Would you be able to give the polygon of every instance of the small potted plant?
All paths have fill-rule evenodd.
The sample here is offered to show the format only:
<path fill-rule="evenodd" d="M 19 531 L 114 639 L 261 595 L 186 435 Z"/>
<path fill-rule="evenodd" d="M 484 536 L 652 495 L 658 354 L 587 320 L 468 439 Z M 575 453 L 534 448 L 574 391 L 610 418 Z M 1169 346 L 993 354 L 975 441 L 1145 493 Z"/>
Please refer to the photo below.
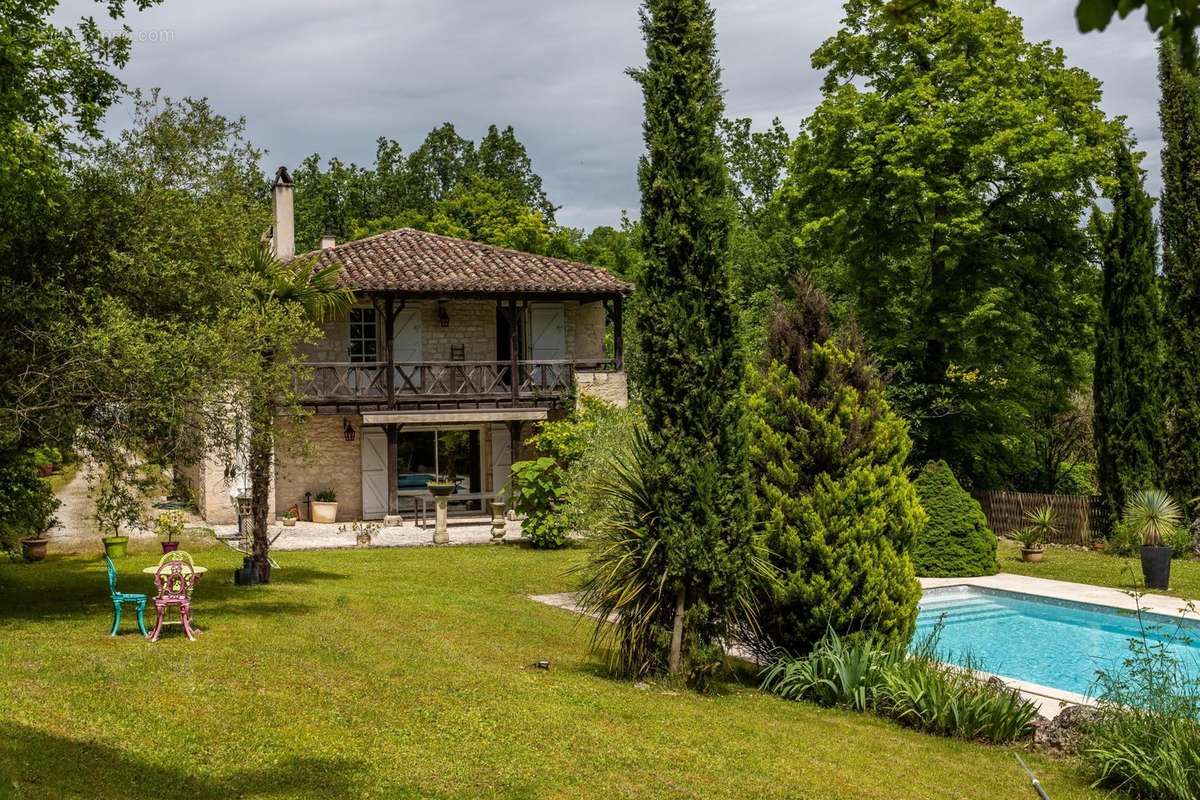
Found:
<path fill-rule="evenodd" d="M 153 525 L 156 533 L 161 538 L 160 545 L 164 554 L 176 551 L 180 545 L 178 539 L 182 534 L 186 521 L 184 514 L 176 510 L 165 512 L 154 519 Z"/>
<path fill-rule="evenodd" d="M 1165 492 L 1158 489 L 1148 489 L 1134 494 L 1127 502 L 1124 512 L 1124 521 L 1141 539 L 1141 564 L 1146 587 L 1153 589 L 1167 589 L 1169 585 L 1170 569 L 1173 549 L 1165 543 L 1181 524 L 1182 512 L 1178 503 Z"/>
<path fill-rule="evenodd" d="M 1018 533 L 1018 538 L 1022 545 L 1022 560 L 1031 563 L 1037 563 L 1042 561 L 1045 552 L 1044 543 L 1058 532 L 1056 516 L 1052 508 L 1048 505 L 1044 505 L 1026 514 L 1029 525 Z"/>
<path fill-rule="evenodd" d="M 426 484 L 427 489 L 436 497 L 440 496 L 442 497 L 454 494 L 458 487 L 457 481 L 444 479 L 429 481 Z"/>
<path fill-rule="evenodd" d="M 332 523 L 336 521 L 338 508 L 336 492 L 331 489 L 326 489 L 316 493 L 311 504 L 311 521 L 319 523 Z"/>
<path fill-rule="evenodd" d="M 95 511 L 95 518 L 102 535 L 102 541 L 106 555 L 115 560 L 123 557 L 127 554 L 128 537 L 120 534 L 123 527 L 140 527 L 143 523 L 141 501 L 129 483 L 118 477 L 113 477 L 115 470 L 111 467 L 106 469 L 106 476 L 96 498 Z"/>
<path fill-rule="evenodd" d="M 283 527 L 294 527 L 296 523 L 297 519 L 295 511 L 290 509 L 283 512 L 281 516 L 281 523 Z"/>

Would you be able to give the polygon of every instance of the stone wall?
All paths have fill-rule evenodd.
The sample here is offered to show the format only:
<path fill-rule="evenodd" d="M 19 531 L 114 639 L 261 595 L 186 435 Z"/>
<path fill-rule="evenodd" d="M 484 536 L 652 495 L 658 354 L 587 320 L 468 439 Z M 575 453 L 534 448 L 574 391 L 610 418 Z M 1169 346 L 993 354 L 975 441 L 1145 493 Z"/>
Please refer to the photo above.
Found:
<path fill-rule="evenodd" d="M 453 345 L 463 345 L 465 361 L 496 361 L 496 301 L 467 301 L 451 300 L 444 303 L 449 325 L 443 328 L 438 318 L 438 301 L 419 301 L 407 303 L 407 308 L 419 308 L 422 320 L 422 358 L 427 361 L 450 361 Z M 605 314 L 602 302 L 563 302 L 565 327 L 565 359 L 600 360 L 604 359 Z M 345 362 L 349 360 L 349 323 L 343 318 L 322 324 L 325 337 L 320 342 L 302 348 L 312 362 Z M 380 360 L 384 360 L 385 352 L 382 340 L 384 329 L 383 321 L 379 319 L 377 327 L 380 339 L 378 350 Z"/>
<path fill-rule="evenodd" d="M 302 516 L 307 517 L 307 509 L 304 503 L 305 492 L 315 493 L 327 489 L 333 489 L 337 496 L 339 522 L 361 519 L 362 506 L 361 457 L 361 440 L 357 434 L 353 442 L 344 441 L 343 419 L 348 419 L 358 433 L 362 430 L 361 415 L 312 415 L 304 421 L 306 443 L 303 453 L 297 448 L 280 447 L 276 455 L 275 507 L 282 512 L 295 504 L 300 506 Z"/>
<path fill-rule="evenodd" d="M 597 398 L 622 408 L 628 404 L 628 390 L 626 372 L 585 372 L 581 371 L 576 373 L 576 385 L 577 393 L 581 396 L 585 395 Z"/>

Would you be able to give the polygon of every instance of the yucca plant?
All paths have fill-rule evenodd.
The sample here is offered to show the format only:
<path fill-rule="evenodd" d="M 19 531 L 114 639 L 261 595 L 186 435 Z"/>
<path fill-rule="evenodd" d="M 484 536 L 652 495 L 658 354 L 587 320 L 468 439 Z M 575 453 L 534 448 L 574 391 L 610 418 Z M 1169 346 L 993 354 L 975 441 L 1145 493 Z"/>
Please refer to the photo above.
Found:
<path fill-rule="evenodd" d="M 1169 535 L 1182 523 L 1182 512 L 1179 504 L 1164 491 L 1157 489 L 1148 489 L 1135 493 L 1126 504 L 1124 515 L 1125 522 L 1133 527 L 1146 546 L 1162 547 Z"/>
<path fill-rule="evenodd" d="M 1036 548 L 1052 539 L 1059 531 L 1056 512 L 1048 503 L 1026 513 L 1027 526 L 1020 534 L 1019 538 L 1023 546 L 1030 549 Z"/>

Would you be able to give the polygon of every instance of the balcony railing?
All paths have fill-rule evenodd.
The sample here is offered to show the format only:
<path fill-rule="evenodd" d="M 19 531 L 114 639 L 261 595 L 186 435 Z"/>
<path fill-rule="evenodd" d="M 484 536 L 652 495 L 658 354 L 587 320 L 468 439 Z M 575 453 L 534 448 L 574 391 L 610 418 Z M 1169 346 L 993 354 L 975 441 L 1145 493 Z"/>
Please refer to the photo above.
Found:
<path fill-rule="evenodd" d="M 538 404 L 557 402 L 573 390 L 576 371 L 615 371 L 615 362 L 582 362 L 567 360 L 522 360 L 516 364 L 517 382 L 513 386 L 513 363 L 509 361 L 396 362 L 392 366 L 391 396 L 389 396 L 388 366 L 387 362 L 325 362 L 307 364 L 312 374 L 300 387 L 306 403 L 316 405 L 364 404 L 381 406 L 419 403 L 505 403 Z"/>

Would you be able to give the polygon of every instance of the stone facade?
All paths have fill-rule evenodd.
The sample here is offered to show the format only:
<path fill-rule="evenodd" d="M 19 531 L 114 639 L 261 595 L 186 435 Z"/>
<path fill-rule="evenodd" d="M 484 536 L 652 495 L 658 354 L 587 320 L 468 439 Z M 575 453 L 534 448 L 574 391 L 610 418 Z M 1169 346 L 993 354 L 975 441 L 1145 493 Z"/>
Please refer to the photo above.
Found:
<path fill-rule="evenodd" d="M 493 361 L 497 359 L 496 323 L 497 305 L 496 301 L 450 300 L 442 302 L 449 324 L 443 328 L 438 316 L 439 301 L 418 301 L 407 303 L 406 308 L 418 308 L 421 316 L 421 359 L 427 361 L 451 361 L 454 347 L 462 346 L 464 361 Z M 567 301 L 562 303 L 564 311 L 566 359 L 602 361 L 605 357 L 605 311 L 602 303 Z M 304 348 L 310 360 L 316 362 L 345 362 L 350 359 L 349 324 L 345 318 L 324 323 L 324 340 Z M 377 322 L 378 341 L 377 348 L 379 361 L 384 360 L 384 322 L 380 318 Z M 359 304 L 368 309 L 371 304 Z"/>
<path fill-rule="evenodd" d="M 323 490 L 332 489 L 337 495 L 339 521 L 360 520 L 362 509 L 362 490 L 361 437 L 356 435 L 354 441 L 346 441 L 343 432 L 343 420 L 348 420 L 357 432 L 361 430 L 361 415 L 312 415 L 305 420 L 304 447 L 279 448 L 276 455 L 275 507 L 281 511 L 298 504 L 303 518 L 307 518 L 307 509 L 304 502 L 306 493 L 316 494 Z"/>
<path fill-rule="evenodd" d="M 581 396 L 585 395 L 597 398 L 622 408 L 628 405 L 628 388 L 626 375 L 625 371 L 615 372 L 590 372 L 578 371 L 575 376 L 577 393 Z"/>

